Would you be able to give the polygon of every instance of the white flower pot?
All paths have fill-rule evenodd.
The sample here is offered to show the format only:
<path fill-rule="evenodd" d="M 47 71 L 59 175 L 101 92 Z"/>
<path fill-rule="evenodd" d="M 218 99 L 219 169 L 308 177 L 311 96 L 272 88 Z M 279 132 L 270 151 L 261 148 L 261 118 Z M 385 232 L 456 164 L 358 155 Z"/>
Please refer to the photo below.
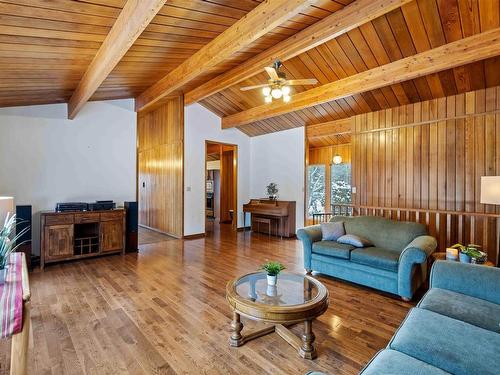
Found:
<path fill-rule="evenodd" d="M 267 275 L 267 281 L 268 285 L 272 286 L 276 286 L 277 280 L 277 275 L 271 276 L 272 275 Z"/>
<path fill-rule="evenodd" d="M 273 285 L 268 285 L 267 288 L 266 292 L 267 296 L 274 297 L 278 296 L 277 295 L 277 286 Z"/>

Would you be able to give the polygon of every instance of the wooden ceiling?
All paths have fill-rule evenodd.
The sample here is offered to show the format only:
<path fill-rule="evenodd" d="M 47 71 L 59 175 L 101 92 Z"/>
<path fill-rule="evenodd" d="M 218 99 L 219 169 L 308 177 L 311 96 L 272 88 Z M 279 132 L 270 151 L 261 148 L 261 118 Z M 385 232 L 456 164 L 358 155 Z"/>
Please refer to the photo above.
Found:
<path fill-rule="evenodd" d="M 67 102 L 123 8 L 127 0 L 0 0 L 0 106 L 7 106 Z M 289 78 L 316 78 L 323 85 L 500 26 L 500 0 L 415 0 L 387 14 L 284 62 L 284 69 Z M 97 100 L 136 97 L 203 47 L 257 6 L 262 1 L 246 0 L 168 0 L 137 40 L 91 98 Z M 358 114 L 493 86 L 500 85 L 500 58 L 496 57 L 482 61 L 375 90 L 358 94 L 302 110 L 241 126 L 240 130 L 251 136 L 307 125 L 322 123 Z M 178 92 L 187 92 L 234 67 L 348 5 L 352 0 L 319 0 L 315 4 L 182 87 Z M 239 87 L 266 82 L 267 76 L 263 72 L 204 99 L 200 103 L 222 117 L 263 105 L 263 97 L 260 90 L 241 92 Z M 322 144 L 349 143 L 348 133 L 323 139 Z M 311 87 L 294 87 L 294 93 L 301 92 Z"/>
<path fill-rule="evenodd" d="M 0 106 L 8 106 L 67 102 L 123 8 L 127 0 L 0 0 Z M 168 0 L 156 16 L 90 100 L 129 98 L 135 97 L 157 81 L 257 6 L 262 1 L 246 0 Z M 320 0 L 316 4 L 258 40 L 212 70 L 192 81 L 181 90 L 186 91 L 219 74 L 339 9 L 351 0 Z"/>
<path fill-rule="evenodd" d="M 353 75 L 481 32 L 499 27 L 499 0 L 468 1 L 464 0 L 417 0 L 406 5 L 333 40 L 285 62 L 285 71 L 290 78 L 317 78 L 320 85 Z M 246 134 L 253 136 L 298 126 L 322 123 L 358 114 L 450 95 L 500 84 L 500 59 L 496 57 L 487 60 L 368 92 L 363 93 L 273 118 L 239 127 Z M 263 73 L 203 100 L 203 104 L 221 116 L 227 116 L 262 104 L 263 99 L 260 91 L 240 92 L 239 87 L 266 81 L 267 76 Z M 346 141 L 345 137 L 331 137 L 330 144 Z M 308 88 L 298 87 L 293 91 L 302 92 Z"/>

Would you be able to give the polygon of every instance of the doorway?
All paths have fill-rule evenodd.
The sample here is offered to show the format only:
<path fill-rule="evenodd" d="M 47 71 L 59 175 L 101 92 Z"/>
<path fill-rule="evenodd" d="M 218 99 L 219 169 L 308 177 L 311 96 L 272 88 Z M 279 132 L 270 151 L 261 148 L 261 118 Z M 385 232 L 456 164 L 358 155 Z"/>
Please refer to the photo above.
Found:
<path fill-rule="evenodd" d="M 205 231 L 207 234 L 224 230 L 237 230 L 237 145 L 223 143 L 211 141 L 206 141 L 205 162 L 206 173 L 205 184 Z"/>

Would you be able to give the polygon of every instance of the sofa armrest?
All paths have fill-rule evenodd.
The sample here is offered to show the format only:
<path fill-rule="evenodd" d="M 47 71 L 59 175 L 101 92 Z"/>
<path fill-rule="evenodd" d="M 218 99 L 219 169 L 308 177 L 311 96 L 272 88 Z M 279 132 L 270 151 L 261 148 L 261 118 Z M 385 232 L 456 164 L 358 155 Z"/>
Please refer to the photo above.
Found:
<path fill-rule="evenodd" d="M 417 237 L 409 244 L 402 251 L 399 258 L 398 275 L 398 289 L 399 295 L 407 298 L 411 298 L 413 293 L 412 283 L 413 273 L 413 269 L 416 264 L 421 264 L 426 262 L 428 256 L 434 252 L 437 246 L 437 242 L 435 238 L 427 235 Z"/>
<path fill-rule="evenodd" d="M 304 268 L 309 271 L 312 270 L 311 265 L 311 259 L 312 247 L 313 243 L 321 240 L 322 238 L 321 225 L 314 225 L 308 227 L 302 228 L 297 231 L 297 237 L 302 241 L 304 254 Z"/>
<path fill-rule="evenodd" d="M 444 260 L 442 261 L 436 261 L 432 267 L 430 279 L 430 287 L 445 289 L 488 301 L 493 303 L 500 304 L 500 268 L 492 267 L 481 265 L 468 264 Z"/>

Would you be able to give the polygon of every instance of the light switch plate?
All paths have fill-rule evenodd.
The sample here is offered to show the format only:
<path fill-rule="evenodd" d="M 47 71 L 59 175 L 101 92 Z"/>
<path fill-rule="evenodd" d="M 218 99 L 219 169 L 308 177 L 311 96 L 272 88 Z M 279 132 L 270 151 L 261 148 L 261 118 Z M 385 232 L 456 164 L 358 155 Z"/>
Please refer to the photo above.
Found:
<path fill-rule="evenodd" d="M 355 188 L 357 187 L 352 187 L 352 193 L 355 194 L 356 194 L 357 189 Z"/>
<path fill-rule="evenodd" d="M 191 192 L 191 188 L 189 185 L 187 188 L 186 186 L 186 191 L 189 192 Z"/>

